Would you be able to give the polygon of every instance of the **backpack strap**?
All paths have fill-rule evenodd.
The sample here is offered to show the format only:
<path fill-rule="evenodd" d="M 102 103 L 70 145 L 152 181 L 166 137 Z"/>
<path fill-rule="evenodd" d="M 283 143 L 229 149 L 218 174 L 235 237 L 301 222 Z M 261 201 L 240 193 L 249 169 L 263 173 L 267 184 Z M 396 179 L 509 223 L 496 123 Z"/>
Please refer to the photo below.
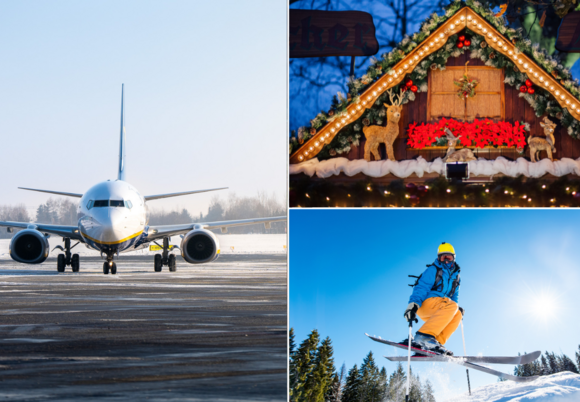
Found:
<path fill-rule="evenodd" d="M 440 267 L 436 267 L 437 269 L 437 271 L 435 281 L 433 286 L 431 289 L 431 291 L 442 291 L 443 289 L 442 269 Z M 434 265 L 433 263 L 432 266 Z"/>
<path fill-rule="evenodd" d="M 449 298 L 451 298 L 454 296 L 455 292 L 459 285 L 460 277 L 460 273 L 459 275 L 460 269 L 459 265 L 456 264 L 456 270 L 458 273 L 456 278 L 453 282 L 452 284 L 452 288 L 450 293 Z"/>

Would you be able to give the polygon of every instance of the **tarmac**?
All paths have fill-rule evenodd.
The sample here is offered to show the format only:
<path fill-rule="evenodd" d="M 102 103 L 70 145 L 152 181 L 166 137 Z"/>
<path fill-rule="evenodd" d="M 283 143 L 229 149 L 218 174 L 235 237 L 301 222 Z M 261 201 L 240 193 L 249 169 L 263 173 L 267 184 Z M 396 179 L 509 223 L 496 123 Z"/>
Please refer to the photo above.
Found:
<path fill-rule="evenodd" d="M 287 267 L 285 254 L 228 254 L 209 264 L 191 265 L 177 257 L 177 272 L 169 273 L 166 266 L 161 273 L 154 273 L 152 256 L 121 256 L 117 261 L 118 275 L 103 275 L 101 257 L 81 257 L 80 273 L 72 273 L 69 266 L 62 274 L 56 273 L 56 258 L 50 258 L 41 265 L 24 265 L 5 259 L 0 261 L 0 401 L 78 400 L 153 401 L 194 401 L 203 400 L 226 401 L 287 401 Z"/>

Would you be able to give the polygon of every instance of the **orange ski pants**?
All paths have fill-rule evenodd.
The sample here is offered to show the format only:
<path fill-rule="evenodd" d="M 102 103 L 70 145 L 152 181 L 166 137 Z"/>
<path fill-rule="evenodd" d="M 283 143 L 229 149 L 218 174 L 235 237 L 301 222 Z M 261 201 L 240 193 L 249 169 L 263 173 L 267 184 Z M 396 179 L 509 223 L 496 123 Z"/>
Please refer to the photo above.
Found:
<path fill-rule="evenodd" d="M 449 338 L 458 327 L 462 319 L 462 315 L 458 308 L 458 304 L 448 298 L 438 297 L 433 297 L 425 300 L 417 311 L 417 315 L 426 323 L 418 331 L 422 333 L 434 336 L 441 345 L 445 344 Z"/>

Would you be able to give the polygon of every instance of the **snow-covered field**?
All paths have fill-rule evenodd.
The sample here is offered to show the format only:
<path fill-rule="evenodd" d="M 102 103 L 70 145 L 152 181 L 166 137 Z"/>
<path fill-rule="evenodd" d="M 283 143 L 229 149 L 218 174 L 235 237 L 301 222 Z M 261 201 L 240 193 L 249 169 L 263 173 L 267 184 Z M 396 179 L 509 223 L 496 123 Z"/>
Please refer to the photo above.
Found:
<path fill-rule="evenodd" d="M 220 244 L 221 254 L 251 254 L 269 254 L 286 253 L 287 249 L 287 238 L 285 234 L 233 234 L 221 235 L 217 234 Z M 9 247 L 10 239 L 0 239 L 0 259 L 10 259 L 9 252 Z M 82 244 L 80 244 L 71 251 L 82 256 L 92 255 L 97 256 L 98 252 L 87 248 Z M 152 255 L 160 251 L 150 251 L 147 249 L 124 253 L 124 255 Z M 49 241 L 51 251 L 57 245 L 63 245 L 61 238 L 57 236 L 52 236 Z M 181 239 L 179 236 L 171 237 L 170 244 L 176 245 L 180 245 Z M 50 253 L 49 257 L 56 257 L 61 251 L 55 250 Z"/>
<path fill-rule="evenodd" d="M 420 156 L 416 159 L 400 161 L 385 160 L 368 162 L 364 160 L 356 160 L 350 161 L 345 158 L 333 158 L 328 160 L 320 161 L 316 158 L 299 164 L 291 164 L 289 168 L 289 174 L 296 174 L 303 173 L 309 176 L 316 175 L 321 178 L 326 178 L 344 172 L 347 176 L 351 176 L 362 173 L 370 177 L 382 177 L 389 174 L 402 178 L 415 174 L 420 178 L 426 173 L 433 173 L 444 174 L 445 164 L 441 158 L 437 158 L 432 162 L 428 162 Z M 553 162 L 548 159 L 543 159 L 539 162 L 533 163 L 523 158 L 519 158 L 515 161 L 510 161 L 503 157 L 499 157 L 494 160 L 487 160 L 483 158 L 469 162 L 469 171 L 471 176 L 492 176 L 498 174 L 502 174 L 513 177 L 521 175 L 537 178 L 549 173 L 558 177 L 568 174 L 580 175 L 580 158 L 576 160 L 568 158 Z"/>
<path fill-rule="evenodd" d="M 534 381 L 525 383 L 515 383 L 511 381 L 500 382 L 473 390 L 470 398 L 468 393 L 446 400 L 445 402 L 539 402 L 576 402 L 580 401 L 580 375 L 569 372 L 562 372 L 555 374 L 541 377 Z"/>

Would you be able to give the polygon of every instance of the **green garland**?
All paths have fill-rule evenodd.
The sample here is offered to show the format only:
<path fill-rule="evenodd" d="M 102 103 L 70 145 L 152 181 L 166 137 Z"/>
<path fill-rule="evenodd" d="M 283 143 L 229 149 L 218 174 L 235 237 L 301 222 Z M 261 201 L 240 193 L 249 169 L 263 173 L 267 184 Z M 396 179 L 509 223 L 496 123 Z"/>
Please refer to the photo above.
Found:
<path fill-rule="evenodd" d="M 532 179 L 521 176 L 517 178 L 504 176 L 484 185 L 461 183 L 451 183 L 442 177 L 425 181 L 423 186 L 405 184 L 403 180 L 396 180 L 384 185 L 366 181 L 361 181 L 354 184 L 346 184 L 312 179 L 308 177 L 293 177 L 290 182 L 290 207 L 462 207 L 580 207 L 580 180 L 565 176 L 554 181 L 543 179 Z"/>
<path fill-rule="evenodd" d="M 346 97 L 340 92 L 333 98 L 330 112 L 320 112 L 313 120 L 310 127 L 299 127 L 298 138 L 292 135 L 290 139 L 290 154 L 298 151 L 302 145 L 299 140 L 306 141 L 318 130 L 341 116 L 351 104 L 358 103 L 360 94 L 381 77 L 421 43 L 435 30 L 462 8 L 468 6 L 495 27 L 501 34 L 514 41 L 517 49 L 531 58 L 547 72 L 561 79 L 561 83 L 571 94 L 580 100 L 580 89 L 577 79 L 573 81 L 569 70 L 561 65 L 557 59 L 550 56 L 536 44 L 532 45 L 531 41 L 522 38 L 522 31 L 507 27 L 503 17 L 496 17 L 490 8 L 474 0 L 456 1 L 447 6 L 444 14 L 440 16 L 434 13 L 422 24 L 420 30 L 410 37 L 406 36 L 391 52 L 383 54 L 381 59 L 373 59 L 365 74 L 357 79 L 351 79 L 348 84 L 349 92 Z M 386 117 L 382 103 L 388 101 L 387 94 L 383 93 L 371 108 L 367 109 L 361 117 L 341 130 L 329 144 L 325 145 L 317 157 L 322 161 L 338 154 L 348 153 L 352 145 L 359 146 L 363 125 L 382 124 Z M 521 72 L 508 58 L 488 47 L 480 47 L 485 42 L 482 36 L 466 28 L 464 32 L 471 37 L 470 58 L 478 58 L 487 65 L 497 68 L 504 68 L 505 83 L 518 88 L 526 83 L 527 75 Z M 519 93 L 533 108 L 537 117 L 547 114 L 561 120 L 561 124 L 568 129 L 568 134 L 574 138 L 580 138 L 580 124 L 567 110 L 562 108 L 549 92 L 542 88 L 537 88 L 535 94 Z M 457 57 L 465 53 L 466 47 L 460 49 L 456 47 L 458 35 L 451 35 L 444 47 L 422 60 L 408 76 L 418 88 L 418 92 L 427 92 L 427 73 L 430 68 L 444 70 L 449 57 Z M 402 104 L 415 100 L 415 94 L 410 91 L 405 91 Z M 392 89 L 398 93 L 401 84 Z"/>

